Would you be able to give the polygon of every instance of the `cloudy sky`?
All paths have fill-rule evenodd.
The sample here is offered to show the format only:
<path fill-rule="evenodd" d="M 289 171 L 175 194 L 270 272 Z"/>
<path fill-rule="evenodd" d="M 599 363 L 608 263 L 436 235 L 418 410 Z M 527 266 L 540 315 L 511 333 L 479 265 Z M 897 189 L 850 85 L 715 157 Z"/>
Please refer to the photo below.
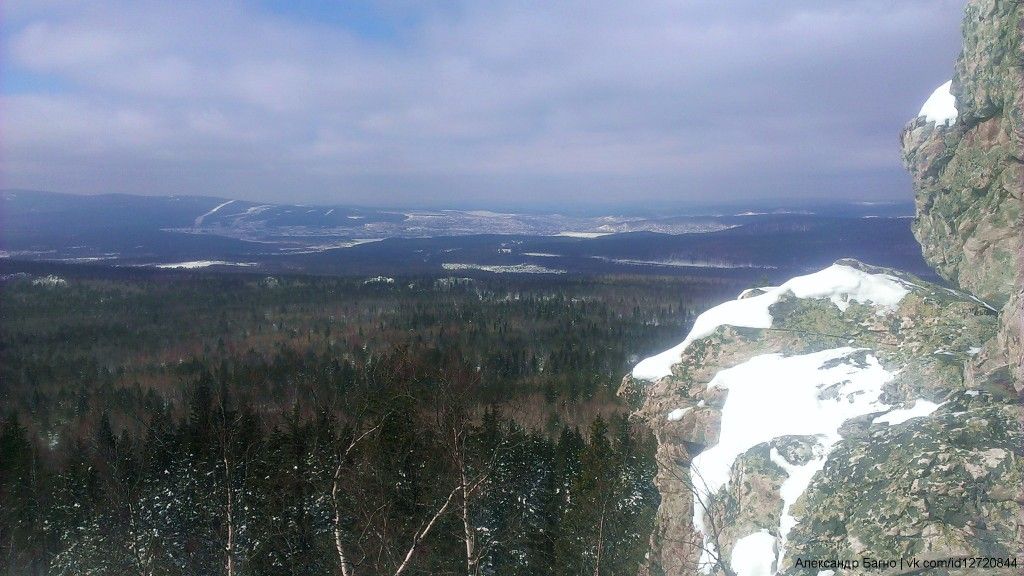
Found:
<path fill-rule="evenodd" d="M 960 0 L 567 0 L 410 1 L 314 0 L 221 1 L 6 0 L 2 6 L 3 28 L 0 79 L 0 187 L 88 193 L 199 194 L 259 200 L 377 205 L 519 208 L 665 206 L 732 199 L 797 198 L 908 199 L 911 191 L 899 161 L 898 133 L 936 86 L 948 79 L 959 45 Z"/>

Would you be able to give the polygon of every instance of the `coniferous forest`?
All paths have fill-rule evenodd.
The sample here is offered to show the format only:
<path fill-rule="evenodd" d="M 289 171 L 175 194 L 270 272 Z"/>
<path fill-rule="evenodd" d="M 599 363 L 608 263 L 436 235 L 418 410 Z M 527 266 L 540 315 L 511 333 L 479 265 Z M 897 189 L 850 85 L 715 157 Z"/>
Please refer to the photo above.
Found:
<path fill-rule="evenodd" d="M 0 291 L 0 565 L 6 575 L 337 574 L 345 576 L 415 574 L 633 574 L 645 551 L 657 503 L 653 438 L 626 420 L 626 407 L 614 392 L 636 359 L 671 345 L 685 334 L 695 312 L 739 287 L 709 278 L 432 277 L 355 279 L 185 274 L 106 278 L 101 275 L 45 282 L 8 279 Z"/>

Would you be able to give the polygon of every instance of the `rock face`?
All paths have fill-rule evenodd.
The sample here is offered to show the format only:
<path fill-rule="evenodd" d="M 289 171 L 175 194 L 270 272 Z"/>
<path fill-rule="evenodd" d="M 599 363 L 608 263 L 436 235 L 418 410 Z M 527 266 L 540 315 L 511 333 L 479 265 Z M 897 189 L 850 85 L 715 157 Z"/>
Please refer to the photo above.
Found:
<path fill-rule="evenodd" d="M 648 562 L 640 573 L 656 575 L 713 574 L 756 576 L 773 574 L 916 573 L 912 570 L 849 568 L 826 563 L 870 557 L 881 560 L 915 557 L 921 561 L 959 556 L 1018 557 L 1018 566 L 995 566 L 987 574 L 1019 574 L 1024 568 L 1024 435 L 1022 431 L 1022 202 L 1024 141 L 1021 72 L 1021 3 L 1009 0 L 971 0 L 964 21 L 964 48 L 950 86 L 957 111 L 943 117 L 954 101 L 928 106 L 903 132 L 904 160 L 914 178 L 918 213 L 914 228 L 927 259 L 956 289 L 935 285 L 901 272 L 848 261 L 777 287 L 750 291 L 703 314 L 683 344 L 642 362 L 624 380 L 621 391 L 659 440 L 657 485 L 662 498 Z M 938 574 L 966 574 L 978 571 L 967 568 L 929 571 Z"/>
<path fill-rule="evenodd" d="M 908 124 L 902 135 L 904 161 L 915 181 L 917 214 L 913 229 L 927 259 L 940 275 L 996 307 L 1002 307 L 1003 327 L 998 338 L 974 364 L 975 377 L 1021 380 L 1022 349 L 1021 344 L 1022 288 L 1021 283 L 1024 193 L 1024 91 L 1021 62 L 1024 57 L 1021 28 L 1024 11 L 1020 3 L 1010 0 L 978 0 L 968 3 L 963 24 L 964 48 L 955 68 L 951 90 L 956 99 L 957 119 L 949 125 L 933 122 L 922 116 Z"/>

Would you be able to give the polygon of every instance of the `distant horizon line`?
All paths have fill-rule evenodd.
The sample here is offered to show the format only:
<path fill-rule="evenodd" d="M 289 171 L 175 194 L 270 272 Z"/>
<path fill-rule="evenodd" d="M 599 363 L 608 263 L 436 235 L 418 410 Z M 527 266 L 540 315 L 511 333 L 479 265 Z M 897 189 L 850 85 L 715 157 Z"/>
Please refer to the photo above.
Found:
<path fill-rule="evenodd" d="M 87 198 L 120 197 L 174 199 L 181 198 L 226 201 L 283 206 L 352 208 L 385 212 L 407 210 L 426 211 L 489 212 L 513 215 L 565 213 L 569 214 L 612 215 L 609 210 L 619 215 L 649 215 L 667 210 L 681 210 L 686 212 L 662 215 L 716 216 L 758 215 L 753 210 L 767 211 L 762 214 L 783 214 L 787 211 L 843 207 L 859 207 L 866 208 L 874 206 L 891 208 L 908 207 L 913 208 L 914 202 L 912 198 L 904 200 L 865 200 L 788 197 L 747 199 L 733 199 L 716 202 L 710 201 L 689 201 L 646 205 L 641 208 L 635 205 L 606 203 L 586 208 L 578 206 L 557 205 L 513 208 L 510 204 L 441 204 L 382 205 L 364 204 L 356 201 L 346 202 L 291 202 L 279 200 L 271 201 L 201 194 L 150 194 L 127 192 L 104 192 L 90 193 L 21 188 L 0 188 L 0 194 L 32 194 L 70 196 Z M 718 210 L 720 213 L 694 213 L 693 210 Z M 723 214 L 721 210 L 741 212 Z"/>

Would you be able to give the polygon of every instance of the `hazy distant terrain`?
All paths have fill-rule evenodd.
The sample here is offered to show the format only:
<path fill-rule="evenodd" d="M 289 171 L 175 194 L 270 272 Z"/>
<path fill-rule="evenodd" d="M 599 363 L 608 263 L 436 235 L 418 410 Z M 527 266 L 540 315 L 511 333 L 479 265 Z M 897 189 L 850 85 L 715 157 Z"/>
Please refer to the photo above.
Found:
<path fill-rule="evenodd" d="M 390 210 L 343 206 L 312 206 L 258 203 L 206 197 L 84 196 L 28 191 L 3 191 L 3 236 L 0 250 L 7 266 L 23 261 L 182 269 L 213 268 L 273 272 L 301 272 L 346 275 L 480 271 L 494 273 L 649 273 L 665 275 L 691 274 L 714 268 L 716 276 L 777 276 L 815 268 L 842 257 L 854 257 L 877 264 L 929 274 L 909 227 L 909 205 L 865 203 L 806 206 L 751 206 L 703 207 L 672 215 L 588 215 L 503 213 L 462 210 Z"/>

